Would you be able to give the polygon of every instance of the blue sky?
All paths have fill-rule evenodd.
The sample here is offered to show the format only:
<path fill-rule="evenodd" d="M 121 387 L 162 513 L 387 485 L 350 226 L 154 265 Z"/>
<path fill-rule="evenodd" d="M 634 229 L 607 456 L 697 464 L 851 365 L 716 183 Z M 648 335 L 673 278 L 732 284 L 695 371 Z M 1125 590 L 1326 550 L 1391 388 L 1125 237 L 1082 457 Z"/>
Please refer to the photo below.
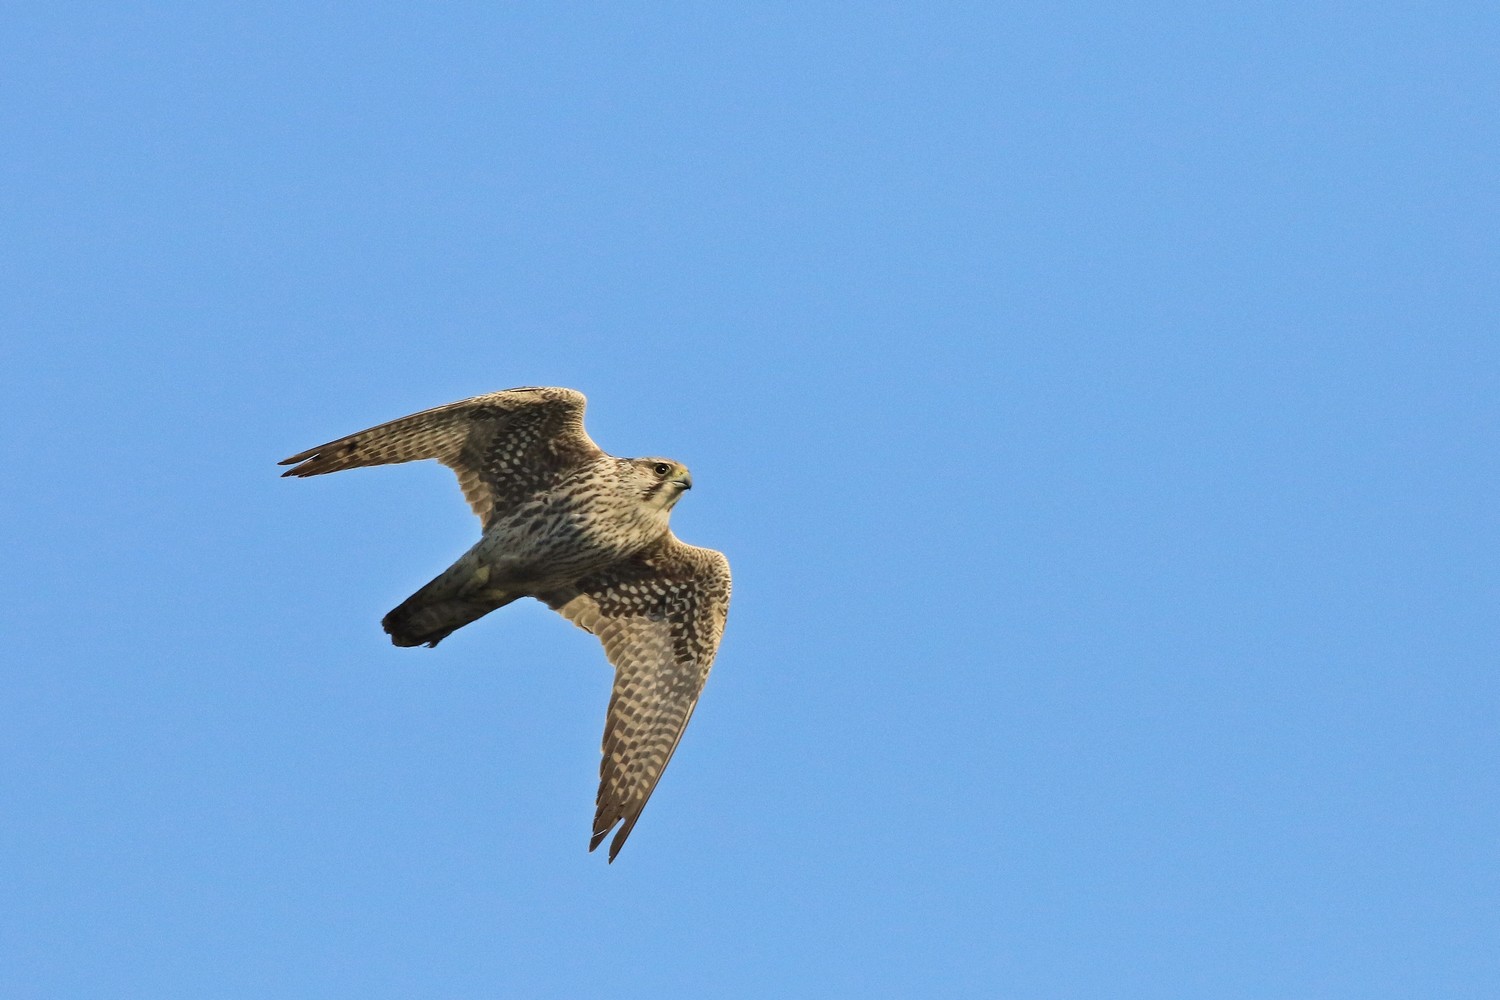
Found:
<path fill-rule="evenodd" d="M 1481 4 L 420 5 L 13 4 L 0 37 L 0 328 L 5 695 L 0 704 L 0 993 L 11 998 L 883 996 L 1326 998 L 1493 997 L 1500 989 L 1497 446 L 1497 10 Z M 590 396 L 589 431 L 615 454 L 666 454 L 691 466 L 697 486 L 673 516 L 680 536 L 730 555 L 737 589 L 722 652 L 679 754 L 616 864 L 586 853 L 609 672 L 594 641 L 531 601 L 504 609 L 431 650 L 391 648 L 378 619 L 473 542 L 477 529 L 447 471 L 430 463 L 281 481 L 275 461 L 339 434 L 478 392 L 529 384 L 573 385 Z"/>

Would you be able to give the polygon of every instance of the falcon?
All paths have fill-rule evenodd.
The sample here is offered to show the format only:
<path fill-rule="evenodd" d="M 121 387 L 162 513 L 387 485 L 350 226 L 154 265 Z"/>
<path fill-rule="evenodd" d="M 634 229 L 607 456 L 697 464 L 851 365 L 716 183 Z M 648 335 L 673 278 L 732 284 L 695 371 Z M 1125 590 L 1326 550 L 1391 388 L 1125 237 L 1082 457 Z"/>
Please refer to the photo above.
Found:
<path fill-rule="evenodd" d="M 311 448 L 279 463 L 292 466 L 282 476 L 306 477 L 360 467 L 435 459 L 455 472 L 466 500 L 483 525 L 481 538 L 459 560 L 386 615 L 382 624 L 395 646 L 435 646 L 452 632 L 524 596 L 538 599 L 599 639 L 615 673 L 602 744 L 599 786 L 590 852 L 618 826 L 607 855 L 612 863 L 633 828 L 671 758 L 699 699 L 725 626 L 731 586 L 728 562 L 723 553 L 682 543 L 669 528 L 670 512 L 693 482 L 685 466 L 666 458 L 618 458 L 601 451 L 584 430 L 585 396 L 571 388 L 515 388 L 436 407 Z"/>

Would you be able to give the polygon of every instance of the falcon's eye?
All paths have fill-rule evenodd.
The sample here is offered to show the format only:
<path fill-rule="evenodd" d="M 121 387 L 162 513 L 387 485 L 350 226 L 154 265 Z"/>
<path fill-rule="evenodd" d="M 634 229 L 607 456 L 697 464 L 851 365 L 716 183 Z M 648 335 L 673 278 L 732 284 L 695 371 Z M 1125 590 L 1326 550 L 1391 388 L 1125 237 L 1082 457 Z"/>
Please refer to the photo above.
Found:
<path fill-rule="evenodd" d="M 669 474 L 671 470 L 670 466 L 664 463 L 658 463 L 654 465 L 653 470 L 658 476 L 665 476 Z"/>

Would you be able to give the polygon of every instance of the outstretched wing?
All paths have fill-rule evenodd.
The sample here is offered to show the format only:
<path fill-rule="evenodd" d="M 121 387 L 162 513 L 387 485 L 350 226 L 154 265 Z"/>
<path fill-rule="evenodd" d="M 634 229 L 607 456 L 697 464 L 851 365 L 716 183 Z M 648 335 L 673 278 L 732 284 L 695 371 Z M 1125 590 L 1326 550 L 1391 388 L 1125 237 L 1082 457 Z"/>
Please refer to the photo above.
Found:
<path fill-rule="evenodd" d="M 609 847 L 609 861 L 613 861 L 633 828 L 677 746 L 696 705 L 722 636 L 731 591 L 728 560 L 717 551 L 686 545 L 669 533 L 659 546 L 584 579 L 568 589 L 538 596 L 574 623 L 598 636 L 616 673 L 602 745 L 601 778 L 590 850 L 594 850 L 617 824 L 621 824 Z"/>
<path fill-rule="evenodd" d="M 521 388 L 488 394 L 430 409 L 353 434 L 292 456 L 278 464 L 295 466 L 282 475 L 306 477 L 357 467 L 435 459 L 454 470 L 467 501 L 484 524 L 519 501 L 552 484 L 568 472 L 603 454 L 583 430 L 584 395 L 568 388 Z"/>

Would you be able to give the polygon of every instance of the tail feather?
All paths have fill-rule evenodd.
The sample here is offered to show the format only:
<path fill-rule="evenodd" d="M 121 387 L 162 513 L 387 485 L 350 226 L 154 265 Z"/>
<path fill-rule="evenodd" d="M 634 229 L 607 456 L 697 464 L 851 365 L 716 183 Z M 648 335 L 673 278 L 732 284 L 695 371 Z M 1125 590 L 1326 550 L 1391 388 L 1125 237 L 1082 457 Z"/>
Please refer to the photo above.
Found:
<path fill-rule="evenodd" d="M 405 647 L 424 645 L 432 647 L 454 631 L 523 596 L 519 593 L 499 596 L 468 597 L 434 601 L 422 600 L 420 591 L 386 615 L 382 622 L 383 628 L 391 637 L 393 644 Z"/>

